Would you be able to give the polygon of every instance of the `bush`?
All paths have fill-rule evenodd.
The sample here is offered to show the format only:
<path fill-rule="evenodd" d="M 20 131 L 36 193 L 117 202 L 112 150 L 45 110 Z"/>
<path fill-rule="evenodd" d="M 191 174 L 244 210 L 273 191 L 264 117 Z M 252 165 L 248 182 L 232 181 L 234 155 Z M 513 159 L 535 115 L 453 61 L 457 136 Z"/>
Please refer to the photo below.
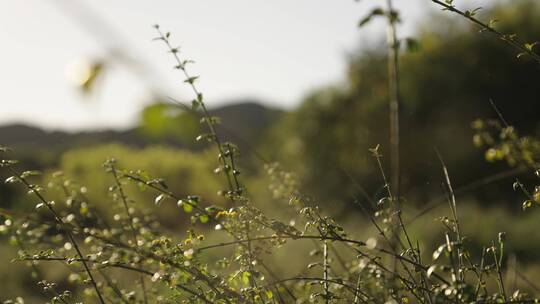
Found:
<path fill-rule="evenodd" d="M 494 240 L 481 248 L 467 240 L 448 170 L 439 154 L 449 212 L 437 219 L 442 227 L 437 248 L 422 248 L 419 240 L 410 233 L 402 208 L 405 202 L 395 184 L 395 163 L 389 180 L 386 175 L 382 150 L 378 145 L 370 153 L 382 180 L 384 193 L 379 201 L 359 205 L 372 225 L 372 237 L 360 239 L 320 208 L 316 200 L 300 191 L 295 175 L 272 163 L 265 166 L 271 182 L 268 186 L 279 205 L 272 206 L 288 216 L 279 218 L 262 211 L 258 200 L 247 192 L 238 163 L 238 148 L 218 137 L 219 120 L 210 116 L 196 84 L 197 77 L 191 76 L 185 66 L 190 62 L 180 57 L 179 50 L 171 45 L 169 33 L 164 33 L 156 26 L 159 35 L 156 39 L 165 43 L 185 81 L 193 91 L 192 109 L 200 113 L 208 132 L 199 136 L 199 140 L 209 142 L 217 154 L 218 167 L 213 170 L 224 178 L 223 185 L 204 174 L 210 161 L 205 157 L 158 148 L 137 152 L 118 146 L 97 147 L 89 157 L 88 151 L 75 151 L 64 156 L 61 165 L 65 172 L 55 172 L 45 188 L 33 182 L 41 172 L 19 170 L 8 149 L 3 147 L 1 165 L 11 174 L 5 182 L 22 185 L 35 202 L 35 212 L 2 211 L 4 222 L 0 229 L 18 249 L 18 261 L 28 262 L 38 285 L 53 303 L 87 302 L 112 303 L 464 303 L 529 303 L 538 301 L 526 293 L 509 287 L 504 277 L 508 268 L 506 251 L 508 244 L 506 232 L 499 232 Z M 537 168 L 535 145 L 523 145 L 523 138 L 511 136 L 501 138 L 507 142 L 508 148 L 491 147 L 498 158 L 513 160 Z M 186 234 L 180 235 L 158 220 L 170 213 L 173 222 L 181 211 L 191 220 Z M 41 267 L 44 262 L 63 264 L 70 274 L 58 283 L 50 282 Z M 302 256 L 302 271 L 282 278 L 293 256 Z M 121 153 L 123 160 L 108 159 L 103 165 L 108 179 L 96 172 L 96 159 Z M 391 30 L 395 30 L 396 12 L 389 10 L 373 11 L 369 18 L 380 15 L 386 16 Z M 474 12 L 461 12 L 448 2 L 433 1 L 475 22 Z M 529 193 L 524 183 L 514 186 L 525 193 L 531 206 L 537 203 L 536 191 Z M 217 187 L 219 197 L 194 195 L 191 191 L 205 191 Z M 149 174 L 146 170 L 170 175 L 173 183 Z M 389 52 L 398 53 L 396 41 L 390 39 Z M 506 37 L 505 41 L 521 49 L 515 37 Z M 72 181 L 71 175 L 92 186 L 86 187 Z M 3 303 L 23 303 L 21 297 Z M 109 195 L 100 194 L 98 188 L 106 188 Z M 148 200 L 158 206 L 149 210 Z M 283 254 L 281 259 L 270 258 L 274 255 Z M 123 166 L 134 166 L 141 169 L 132 170 Z M 510 126 L 505 126 L 503 133 L 507 134 Z M 137 194 L 135 187 L 146 194 Z M 489 135 L 482 133 L 483 142 Z M 160 209 L 166 212 L 157 217 Z M 483 27 L 493 31 L 489 24 Z M 167 204 L 176 207 L 164 209 Z M 396 155 L 391 151 L 392 161 Z"/>

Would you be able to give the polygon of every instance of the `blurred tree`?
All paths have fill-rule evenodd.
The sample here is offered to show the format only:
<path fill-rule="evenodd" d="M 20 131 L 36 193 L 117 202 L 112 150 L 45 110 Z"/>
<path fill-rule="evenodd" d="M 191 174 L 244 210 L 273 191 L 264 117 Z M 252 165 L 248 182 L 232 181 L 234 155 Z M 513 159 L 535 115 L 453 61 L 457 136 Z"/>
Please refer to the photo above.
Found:
<path fill-rule="evenodd" d="M 254 161 L 260 164 L 260 158 L 255 149 L 266 137 L 268 131 L 285 112 L 281 110 L 267 107 L 257 101 L 247 100 L 238 100 L 230 104 L 210 109 L 209 114 L 218 119 L 217 132 L 223 142 L 231 142 L 239 147 L 243 157 L 239 159 L 244 169 L 253 169 Z M 195 139 L 199 135 L 207 132 L 206 127 L 200 121 L 201 115 L 195 111 L 178 104 L 157 102 L 146 107 L 141 113 L 139 131 L 150 140 L 165 143 L 171 143 L 180 142 L 182 147 L 197 150 L 207 147 L 204 143 L 197 143 Z"/>
<path fill-rule="evenodd" d="M 402 158 L 403 193 L 407 198 L 427 199 L 426 185 L 432 182 L 437 186 L 441 180 L 441 169 L 433 148 L 438 148 L 445 159 L 456 185 L 465 185 L 483 176 L 497 172 L 505 167 L 485 164 L 481 151 L 475 150 L 470 139 L 474 136 L 469 124 L 477 117 L 497 117 L 489 103 L 490 98 L 496 103 L 508 121 L 524 133 L 540 133 L 540 107 L 538 103 L 540 96 L 540 66 L 525 58 L 517 59 L 515 51 L 488 34 L 479 34 L 476 27 L 468 26 L 442 15 L 436 15 L 421 28 L 418 36 L 419 48 L 413 52 L 406 52 L 401 55 L 401 85 L 403 104 L 401 116 L 402 140 L 401 150 Z M 389 163 L 386 55 L 381 48 L 360 51 L 358 55 L 351 56 L 346 82 L 339 86 L 321 89 L 308 96 L 299 109 L 286 117 L 273 131 L 273 140 L 278 140 L 267 149 L 274 152 L 277 159 L 284 159 L 301 175 L 304 187 L 321 199 L 333 202 L 345 201 L 360 196 L 360 189 L 350 180 L 349 174 L 375 198 L 383 182 L 368 149 L 380 144 L 385 163 Z M 540 39 L 540 6 L 531 1 L 493 8 L 485 15 L 502 20 L 496 25 L 503 33 L 518 33 L 522 41 L 534 41 Z M 495 199 L 511 191 L 511 185 L 505 183 L 505 187 L 475 192 L 483 198 Z M 440 186 L 431 190 L 440 193 Z"/>
<path fill-rule="evenodd" d="M 159 139 L 176 138 L 189 147 L 190 145 L 192 148 L 196 137 L 200 132 L 200 125 L 197 116 L 185 110 L 178 106 L 166 103 L 158 102 L 144 108 L 141 114 L 140 128 L 143 134 L 155 139 Z"/>

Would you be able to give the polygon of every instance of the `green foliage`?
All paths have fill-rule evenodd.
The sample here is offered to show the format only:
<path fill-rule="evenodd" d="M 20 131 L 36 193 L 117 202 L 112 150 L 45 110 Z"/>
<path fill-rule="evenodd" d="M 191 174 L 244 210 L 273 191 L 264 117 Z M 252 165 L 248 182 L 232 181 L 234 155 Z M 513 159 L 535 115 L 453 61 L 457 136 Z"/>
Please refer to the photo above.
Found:
<path fill-rule="evenodd" d="M 65 176 L 69 176 L 70 182 L 75 185 L 84 186 L 89 201 L 94 202 L 95 207 L 110 215 L 112 211 L 107 203 L 100 203 L 108 201 L 108 194 L 105 190 L 110 186 L 111 178 L 103 178 L 103 170 L 102 165 L 103 161 L 112 158 L 118 159 L 118 164 L 124 168 L 137 168 L 139 174 L 147 177 L 151 174 L 167 181 L 167 186 L 173 188 L 179 195 L 186 196 L 192 193 L 197 193 L 207 200 L 220 204 L 224 201 L 216 194 L 216 190 L 221 188 L 222 184 L 218 178 L 212 174 L 212 160 L 214 159 L 212 151 L 196 153 L 158 146 L 142 149 L 135 149 L 119 145 L 107 145 L 90 148 L 74 149 L 64 154 L 61 158 L 58 168 Z M 126 192 L 133 201 L 147 208 L 153 208 L 152 204 L 162 203 L 165 197 L 158 198 L 154 193 L 146 191 L 146 187 L 136 186 L 138 187 L 126 187 Z M 178 213 L 172 210 L 173 204 L 166 204 L 156 214 L 164 225 L 171 227 L 186 226 L 186 221 L 179 221 Z"/>
<path fill-rule="evenodd" d="M 359 204 L 370 224 L 369 238 L 357 236 L 358 222 L 350 229 L 336 219 L 312 197 L 305 194 L 296 176 L 275 163 L 264 164 L 270 180 L 268 187 L 274 199 L 271 208 L 285 211 L 280 213 L 264 212 L 265 199 L 251 194 L 238 165 L 239 148 L 218 135 L 219 121 L 210 114 L 193 76 L 189 72 L 179 47 L 171 45 L 171 34 L 155 26 L 158 33 L 156 40 L 164 43 L 195 97 L 192 110 L 199 110 L 202 117 L 199 121 L 206 129 L 197 139 L 213 147 L 200 155 L 156 146 L 140 151 L 118 145 L 111 145 L 71 151 L 63 156 L 59 165 L 62 170 L 52 173 L 45 184 L 40 171 L 21 169 L 10 149 L 0 148 L 0 165 L 8 175 L 4 182 L 27 191 L 32 208 L 19 212 L 0 209 L 3 222 L 0 231 L 18 251 L 14 262 L 26 262 L 32 270 L 32 279 L 51 303 L 89 302 L 110 303 L 238 303 L 264 304 L 285 303 L 535 303 L 539 300 L 514 286 L 509 286 L 505 276 L 509 271 L 507 248 L 514 246 L 504 232 L 490 232 L 488 244 L 469 240 L 465 234 L 484 220 L 461 218 L 462 208 L 458 205 L 448 168 L 437 150 L 440 174 L 450 211 L 438 218 L 437 246 L 419 245 L 421 232 L 413 236 L 404 216 L 404 196 L 387 181 L 384 153 L 386 145 L 371 144 L 379 135 L 384 138 L 379 116 L 386 112 L 380 101 L 388 99 L 380 66 L 385 60 L 377 54 L 359 59 L 351 66 L 350 88 L 332 88 L 318 92 L 309 97 L 301 110 L 286 118 L 284 125 L 293 125 L 296 133 L 282 143 L 284 148 L 299 147 L 310 167 L 305 171 L 316 178 L 312 187 L 341 187 L 343 193 L 331 192 L 331 202 L 341 195 L 355 195 L 354 191 L 344 189 L 343 175 L 349 176 L 350 164 L 367 164 L 370 159 L 377 173 L 369 173 L 374 183 L 382 184 L 374 199 L 367 194 Z M 475 143 L 488 146 L 488 160 L 505 160 L 511 165 L 522 165 L 529 169 L 538 169 L 538 141 L 518 136 L 497 111 L 504 125 L 475 121 Z M 426 121 L 404 123 L 411 132 L 403 138 L 452 133 L 457 130 L 435 124 L 432 130 L 428 128 L 429 114 Z M 439 96 L 440 101 L 419 96 L 407 105 L 411 115 L 443 105 L 456 96 Z M 414 72 L 414 64 L 433 59 L 444 66 L 455 63 L 444 51 L 433 56 L 415 54 L 403 58 L 403 66 Z M 279 267 L 294 268 L 287 260 L 271 260 L 280 253 L 302 256 L 301 268 L 285 278 L 274 270 Z M 51 263 L 61 263 L 70 275 L 60 274 L 59 284 L 45 277 L 42 265 Z M 159 126 L 164 106 L 150 108 L 149 120 L 161 134 L 165 126 Z M 475 11 L 455 11 L 452 1 L 445 1 L 448 9 L 474 21 Z M 359 143 L 372 147 L 363 158 L 354 155 Z M 428 48 L 441 48 L 441 43 L 437 40 L 421 42 Z M 391 24 L 398 20 L 389 3 L 387 18 Z M 509 228 L 508 237 L 524 231 L 514 226 Z M 514 187 L 520 188 L 535 201 L 537 190 L 530 196 L 522 183 Z M 24 303 L 23 298 L 16 298 L 3 303 Z M 408 90 L 423 82 L 405 84 Z M 210 175 L 212 171 L 221 177 L 221 183 Z M 187 231 L 178 234 L 178 225 Z M 356 129 L 359 120 L 366 124 Z M 295 125 L 298 118 L 305 124 Z M 298 243 L 310 244 L 294 247 Z"/>
<path fill-rule="evenodd" d="M 531 207 L 540 205 L 540 187 L 536 178 L 540 177 L 540 141 L 533 137 L 527 136 L 519 136 L 515 128 L 507 124 L 501 115 L 502 122 L 497 120 L 477 120 L 473 123 L 473 127 L 477 133 L 473 137 L 475 145 L 485 148 L 485 157 L 488 162 L 506 161 L 509 166 L 514 167 L 520 167 L 529 172 L 534 173 L 535 180 L 531 182 L 535 185 L 531 191 L 518 179 L 513 184 L 514 190 L 522 192 L 526 198 L 522 205 L 523 210 Z M 530 175 L 528 180 L 531 180 Z"/>
<path fill-rule="evenodd" d="M 423 25 L 421 33 L 416 39 L 421 48 L 413 52 L 403 52 L 400 57 L 400 69 L 404 77 L 400 78 L 401 100 L 401 151 L 402 191 L 412 200 L 425 197 L 426 192 L 438 192 L 440 188 L 426 189 L 423 185 L 439 176 L 434 147 L 441 151 L 456 180 L 461 184 L 466 184 L 500 172 L 504 167 L 486 164 L 470 142 L 474 132 L 469 123 L 479 117 L 495 117 L 488 100 L 493 99 L 515 128 L 532 135 L 538 135 L 540 110 L 536 101 L 540 98 L 537 81 L 540 76 L 537 64 L 528 60 L 517 60 L 513 54 L 514 50 L 489 35 L 479 34 L 477 25 L 466 26 L 438 15 Z M 372 163 L 368 149 L 380 144 L 384 151 L 389 152 L 388 101 L 386 67 L 386 55 L 379 48 L 362 50 L 351 58 L 346 81 L 342 84 L 312 92 L 299 108 L 277 125 L 267 147 L 274 157 L 299 173 L 303 189 L 332 204 L 363 196 L 362 191 L 350 181 L 352 176 L 374 199 L 380 191 L 380 179 L 372 177 L 378 170 Z M 502 6 L 483 13 L 500 18 L 496 28 L 505 32 L 518 32 L 525 41 L 532 41 L 540 36 L 540 7 L 531 0 Z M 492 201 L 511 196 L 497 193 L 476 192 L 480 198 Z"/>
<path fill-rule="evenodd" d="M 194 114 L 181 109 L 177 106 L 171 104 L 161 103 L 156 103 L 145 108 L 142 113 L 141 118 L 141 128 L 145 135 L 157 138 L 170 137 L 177 137 L 186 143 L 192 143 L 192 144 L 188 146 L 193 146 L 193 138 L 200 132 L 200 127 L 197 116 Z"/>

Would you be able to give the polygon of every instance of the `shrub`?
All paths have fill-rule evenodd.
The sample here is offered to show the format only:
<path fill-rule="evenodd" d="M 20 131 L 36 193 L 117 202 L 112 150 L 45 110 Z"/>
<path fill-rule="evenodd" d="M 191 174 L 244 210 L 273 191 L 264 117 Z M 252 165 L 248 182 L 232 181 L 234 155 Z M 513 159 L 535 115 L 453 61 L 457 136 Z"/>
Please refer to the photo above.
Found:
<path fill-rule="evenodd" d="M 299 190 L 295 175 L 269 162 L 265 167 L 271 179 L 270 189 L 281 204 L 273 207 L 287 210 L 295 217 L 284 219 L 272 217 L 261 211 L 258 201 L 249 195 L 237 164 L 238 150 L 234 144 L 222 141 L 218 133 L 220 120 L 210 116 L 201 93 L 196 86 L 197 77 L 190 75 L 186 66 L 191 62 L 180 57 L 179 49 L 172 46 L 169 33 L 164 33 L 156 26 L 159 35 L 156 39 L 165 43 L 185 81 L 193 91 L 192 109 L 199 112 L 208 132 L 199 136 L 198 140 L 209 142 L 218 154 L 218 166 L 214 171 L 222 176 L 225 186 L 218 192 L 224 204 L 209 204 L 209 198 L 187 193 L 178 193 L 161 177 L 155 177 L 145 171 L 126 169 L 114 159 L 107 160 L 103 165 L 110 178 L 108 203 L 91 203 L 87 195 L 87 189 L 75 183 L 63 173 L 55 173 L 47 189 L 33 182 L 38 171 L 20 171 L 8 148 L 2 148 L 0 165 L 11 174 L 5 182 L 22 184 L 36 203 L 34 212 L 26 213 L 1 210 L 5 219 L 0 231 L 8 235 L 11 243 L 19 249 L 18 261 L 28 262 L 39 285 L 54 303 L 89 302 L 110 303 L 386 303 L 529 303 L 538 301 L 520 290 L 509 290 L 504 281 L 506 234 L 500 231 L 495 240 L 476 252 L 470 248 L 460 222 L 458 206 L 448 171 L 440 155 L 441 175 L 445 182 L 449 214 L 438 219 L 443 229 L 440 245 L 427 254 L 420 246 L 420 240 L 412 238 L 403 218 L 402 207 L 403 199 L 394 185 L 395 162 L 389 182 L 384 169 L 382 150 L 378 146 L 370 150 L 383 182 L 384 198 L 362 207 L 376 234 L 365 240 L 358 239 L 318 206 L 316 201 Z M 156 218 L 155 213 L 134 200 L 133 185 L 152 194 L 152 202 L 159 208 L 171 203 L 190 217 L 190 224 L 185 235 L 179 235 L 163 226 Z M 135 155 L 129 162 L 150 170 L 163 166 L 184 166 L 187 160 L 196 171 L 203 170 L 208 162 L 202 162 L 188 154 L 181 155 L 180 164 L 161 164 L 160 154 L 171 152 L 159 149 L 150 154 Z M 303 250 L 303 272 L 282 278 L 275 268 L 287 266 L 288 260 L 272 261 L 268 256 L 283 250 Z M 69 270 L 68 283 L 59 284 L 45 280 L 41 268 L 43 262 L 61 263 Z M 65 166 L 68 172 L 97 185 L 106 181 L 87 168 L 94 163 L 92 159 L 83 160 L 73 167 Z M 396 12 L 390 7 L 386 10 L 374 11 L 368 19 L 376 15 L 386 15 L 391 29 L 397 20 Z M 474 12 L 461 12 L 451 5 L 452 1 L 433 1 L 475 22 Z M 112 145 L 102 150 L 107 152 L 114 151 L 128 155 L 132 153 Z M 193 183 L 207 183 L 205 175 L 194 175 Z M 390 41 L 389 52 L 397 52 L 397 41 Z M 516 39 L 502 36 L 510 44 L 516 46 Z M 507 152 L 501 158 L 515 158 L 515 153 Z M 22 303 L 23 299 L 18 298 L 4 303 Z M 523 145 L 510 145 L 521 153 Z M 53 201 L 48 195 L 59 196 L 58 191 L 63 196 Z M 309 251 L 298 243 L 313 245 Z M 76 152 L 67 158 L 80 158 Z M 222 249 L 220 255 L 211 252 Z M 481 23 L 488 30 L 493 28 Z"/>

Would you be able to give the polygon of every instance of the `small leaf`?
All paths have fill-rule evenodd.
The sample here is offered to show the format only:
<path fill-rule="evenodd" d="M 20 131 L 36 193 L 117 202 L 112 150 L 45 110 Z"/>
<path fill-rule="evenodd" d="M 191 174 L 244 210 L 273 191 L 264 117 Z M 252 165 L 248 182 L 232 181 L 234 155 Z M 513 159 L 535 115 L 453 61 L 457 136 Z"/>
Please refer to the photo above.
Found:
<path fill-rule="evenodd" d="M 251 274 L 249 272 L 245 271 L 242 274 L 242 281 L 244 284 L 244 285 L 248 286 L 250 284 Z"/>
<path fill-rule="evenodd" d="M 0 160 L 0 167 L 6 167 L 17 164 L 19 162 L 15 160 L 10 160 L 2 159 L 4 160 Z"/>
<path fill-rule="evenodd" d="M 446 248 L 447 246 L 446 244 L 442 244 L 433 252 L 432 256 L 433 260 L 437 260 Z"/>
<path fill-rule="evenodd" d="M 35 170 L 31 171 L 26 171 L 22 172 L 21 177 L 22 178 L 26 178 L 30 176 L 38 176 L 42 174 L 42 172 Z"/>
<path fill-rule="evenodd" d="M 199 108 L 200 104 L 200 102 L 199 101 L 194 99 L 193 101 L 192 99 L 192 108 L 193 110 L 197 110 Z"/>
<path fill-rule="evenodd" d="M 196 137 L 196 141 L 200 141 L 205 140 L 208 142 L 210 142 L 214 140 L 215 136 L 211 134 L 202 134 Z"/>
<path fill-rule="evenodd" d="M 540 43 L 538 42 L 535 42 L 531 43 L 525 43 L 524 45 L 527 50 L 532 51 L 533 51 L 533 48 L 538 44 Z"/>
<path fill-rule="evenodd" d="M 366 16 L 360 21 L 358 26 L 361 27 L 365 25 L 371 21 L 372 17 L 371 15 L 368 15 Z"/>
<path fill-rule="evenodd" d="M 375 8 L 367 15 L 363 18 L 360 21 L 358 26 L 361 27 L 365 25 L 371 21 L 374 16 L 379 16 L 384 15 L 384 10 L 380 8 Z"/>
<path fill-rule="evenodd" d="M 166 183 L 164 179 L 160 178 L 156 178 L 151 180 L 150 180 L 146 182 L 146 185 L 157 185 L 164 189 L 168 189 L 168 185 Z"/>
<path fill-rule="evenodd" d="M 182 208 L 183 208 L 184 212 L 188 213 L 192 212 L 193 208 L 192 202 L 191 204 L 190 201 L 186 200 L 179 200 L 177 203 L 178 206 Z"/>
<path fill-rule="evenodd" d="M 482 7 L 479 7 L 475 8 L 473 11 L 472 10 L 473 14 L 475 14 L 482 9 Z"/>
<path fill-rule="evenodd" d="M 533 203 L 533 201 L 531 200 L 528 200 L 524 201 L 522 205 L 522 209 L 525 210 L 531 207 L 532 207 Z"/>
<path fill-rule="evenodd" d="M 203 224 L 208 222 L 209 220 L 209 216 L 205 214 L 201 215 L 199 217 L 200 222 L 203 223 Z"/>
<path fill-rule="evenodd" d="M 5 181 L 6 184 L 14 183 L 19 181 L 18 177 L 14 176 L 10 176 L 12 177 L 8 177 Z"/>
<path fill-rule="evenodd" d="M 188 203 L 185 203 L 182 205 L 184 212 L 188 213 L 192 212 L 193 208 L 193 206 L 192 205 Z"/>
<path fill-rule="evenodd" d="M 378 143 L 377 146 L 373 148 L 371 148 L 367 149 L 371 152 L 374 157 L 380 157 L 382 156 L 379 152 L 380 145 Z"/>
<path fill-rule="evenodd" d="M 495 26 L 495 24 L 499 21 L 496 19 L 491 19 L 491 21 L 490 19 L 488 24 L 490 28 L 491 26 L 491 28 Z"/>
<path fill-rule="evenodd" d="M 482 7 L 478 7 L 472 10 L 468 10 L 464 12 L 464 15 L 467 17 L 474 17 L 477 13 L 478 11 L 482 9 Z"/>
<path fill-rule="evenodd" d="M 197 79 L 200 77 L 198 76 L 193 76 L 188 78 L 184 81 L 185 83 L 194 84 Z"/>
<path fill-rule="evenodd" d="M 429 267 L 426 273 L 428 278 L 430 278 L 432 274 L 433 274 L 437 267 L 436 265 L 433 265 Z"/>
<path fill-rule="evenodd" d="M 156 197 L 154 202 L 156 205 L 160 205 L 165 198 L 166 198 L 165 194 L 160 194 L 160 195 Z"/>

